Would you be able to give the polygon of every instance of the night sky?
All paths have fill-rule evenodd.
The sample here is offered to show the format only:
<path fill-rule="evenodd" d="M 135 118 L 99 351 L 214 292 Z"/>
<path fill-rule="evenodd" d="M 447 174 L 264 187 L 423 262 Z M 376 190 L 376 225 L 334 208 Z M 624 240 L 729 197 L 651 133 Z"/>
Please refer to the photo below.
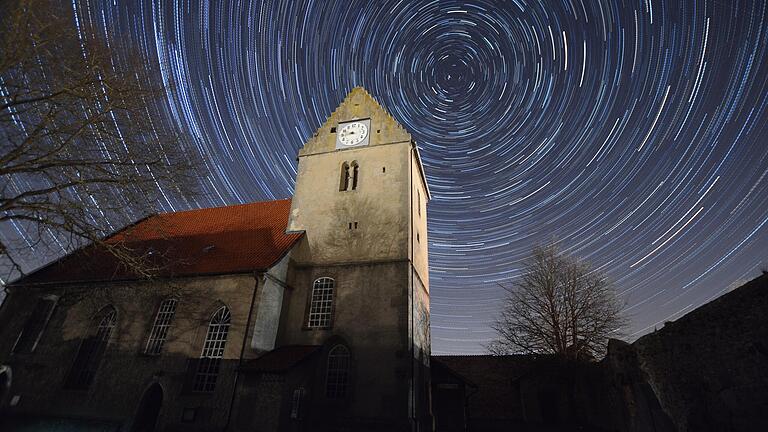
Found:
<path fill-rule="evenodd" d="M 626 303 L 632 326 L 625 338 L 632 339 L 718 296 L 735 283 L 756 277 L 768 262 L 768 6 L 765 1 L 594 1 L 590 0 L 371 2 L 323 1 L 219 1 L 199 6 L 189 2 L 75 1 L 78 22 L 91 22 L 111 39 L 131 43 L 164 68 L 164 79 L 178 83 L 178 91 L 162 107 L 168 119 L 191 134 L 206 163 L 205 199 L 190 203 L 170 197 L 161 205 L 166 211 L 289 197 L 293 191 L 297 151 L 354 86 L 362 85 L 412 134 L 420 147 L 433 198 L 429 206 L 429 231 L 433 353 L 479 353 L 495 334 L 489 328 L 505 292 L 497 283 L 509 284 L 520 273 L 520 263 L 534 244 L 556 239 L 564 250 L 587 259 L 611 277 Z"/>

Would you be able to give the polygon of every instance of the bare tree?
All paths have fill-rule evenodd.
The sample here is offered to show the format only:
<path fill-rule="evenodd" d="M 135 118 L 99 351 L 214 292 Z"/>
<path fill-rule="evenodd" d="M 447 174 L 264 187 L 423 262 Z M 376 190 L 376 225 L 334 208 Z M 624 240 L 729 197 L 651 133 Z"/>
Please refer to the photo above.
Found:
<path fill-rule="evenodd" d="M 130 248 L 130 231 L 117 240 L 103 241 L 109 233 L 155 211 L 165 192 L 177 197 L 189 196 L 197 191 L 195 172 L 200 161 L 176 127 L 165 121 L 159 110 L 171 84 L 163 80 L 159 69 L 119 38 L 108 38 L 77 14 L 71 3 L 46 0 L 16 0 L 4 3 L 0 12 L 0 225 L 13 225 L 26 241 L 22 244 L 0 243 L 0 259 L 6 260 L 17 274 L 23 270 L 19 255 L 38 246 L 55 246 L 58 255 L 90 243 L 107 250 L 125 266 L 139 275 L 148 276 L 157 270 L 156 259 L 148 260 L 145 252 Z"/>
<path fill-rule="evenodd" d="M 499 317 L 493 326 L 499 337 L 487 347 L 494 354 L 522 353 L 537 354 L 555 354 L 569 358 L 595 358 L 605 352 L 608 338 L 618 336 L 627 323 L 622 314 L 622 305 L 605 275 L 591 269 L 589 265 L 559 251 L 555 245 L 536 247 L 524 265 L 523 276 L 510 288 L 506 288 L 508 294 Z"/>

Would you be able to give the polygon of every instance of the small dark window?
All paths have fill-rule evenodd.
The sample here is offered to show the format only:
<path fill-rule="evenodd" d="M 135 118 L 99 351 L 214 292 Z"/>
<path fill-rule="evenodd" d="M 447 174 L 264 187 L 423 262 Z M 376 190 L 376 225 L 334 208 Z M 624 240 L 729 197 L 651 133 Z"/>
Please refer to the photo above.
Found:
<path fill-rule="evenodd" d="M 382 167 L 382 173 L 385 173 L 386 171 L 386 167 Z"/>
<path fill-rule="evenodd" d="M 357 229 L 358 227 L 358 222 L 354 222 L 354 229 Z"/>
<path fill-rule="evenodd" d="M 183 409 L 182 418 L 182 422 L 188 423 L 190 422 L 194 422 L 196 417 L 197 412 L 197 408 L 185 408 Z"/>
<path fill-rule="evenodd" d="M 420 237 L 418 231 L 417 233 L 417 242 L 421 243 L 420 242 Z"/>
<path fill-rule="evenodd" d="M 336 127 L 332 127 L 330 130 L 331 133 L 336 133 L 337 129 Z"/>
<path fill-rule="evenodd" d="M 293 391 L 291 402 L 291 408 L 290 419 L 297 419 L 301 418 L 302 411 L 301 408 L 301 403 L 304 397 L 305 391 L 303 387 L 299 387 Z"/>
<path fill-rule="evenodd" d="M 377 133 L 380 133 L 382 131 L 378 130 L 377 129 Z"/>
<path fill-rule="evenodd" d="M 417 201 L 418 215 L 421 216 L 421 198 L 420 191 L 417 190 Z"/>
<path fill-rule="evenodd" d="M 11 352 L 18 353 L 30 353 L 34 351 L 38 344 L 55 307 L 58 298 L 54 296 L 48 296 L 38 300 L 29 318 L 26 322 L 13 347 Z"/>

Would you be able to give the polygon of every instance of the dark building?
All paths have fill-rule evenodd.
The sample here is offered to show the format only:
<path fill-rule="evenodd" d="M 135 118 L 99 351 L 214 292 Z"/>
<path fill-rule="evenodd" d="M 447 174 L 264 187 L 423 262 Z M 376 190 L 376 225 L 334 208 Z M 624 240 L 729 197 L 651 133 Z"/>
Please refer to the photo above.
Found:
<path fill-rule="evenodd" d="M 768 431 L 768 304 L 768 273 L 747 283 L 630 344 L 615 340 L 610 341 L 606 357 L 600 362 L 567 362 L 548 356 L 439 356 L 432 359 L 433 414 L 437 431 L 491 431 L 514 430 L 522 431 L 571 430 L 651 432 L 693 431 Z"/>

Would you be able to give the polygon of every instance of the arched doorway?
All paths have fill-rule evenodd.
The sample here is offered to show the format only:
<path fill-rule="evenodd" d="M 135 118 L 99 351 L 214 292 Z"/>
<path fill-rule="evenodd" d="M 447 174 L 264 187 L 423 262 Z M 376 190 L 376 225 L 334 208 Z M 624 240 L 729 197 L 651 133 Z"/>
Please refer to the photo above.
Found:
<path fill-rule="evenodd" d="M 158 383 L 154 383 L 146 390 L 139 404 L 131 431 L 134 432 L 154 432 L 161 408 L 163 399 L 163 392 L 161 387 Z"/>

